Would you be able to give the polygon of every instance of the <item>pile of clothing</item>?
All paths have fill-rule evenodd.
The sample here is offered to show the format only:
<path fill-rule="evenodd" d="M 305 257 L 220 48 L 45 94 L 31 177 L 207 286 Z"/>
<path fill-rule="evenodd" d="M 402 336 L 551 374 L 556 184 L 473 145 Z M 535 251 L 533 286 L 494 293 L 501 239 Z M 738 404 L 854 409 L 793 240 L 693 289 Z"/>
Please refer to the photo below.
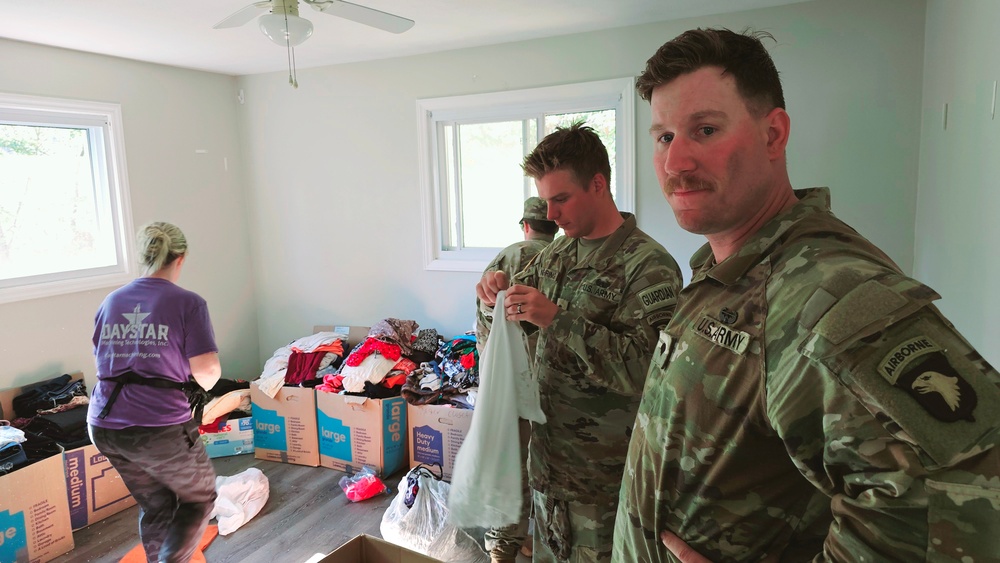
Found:
<path fill-rule="evenodd" d="M 9 421 L 0 421 L 0 476 L 67 450 L 73 449 L 90 444 L 86 420 L 89 402 L 84 382 L 65 373 L 61 376 L 25 388 L 13 399 L 12 404 L 16 418 Z"/>
<path fill-rule="evenodd" d="M 479 361 L 475 334 L 470 332 L 439 343 L 430 361 L 422 362 L 407 379 L 403 386 L 401 393 L 408 403 L 416 405 L 435 404 L 450 404 L 462 408 L 474 408 L 476 395 L 479 384 Z"/>
<path fill-rule="evenodd" d="M 260 390 L 271 398 L 275 397 L 284 385 L 314 387 L 323 382 L 321 374 L 331 367 L 338 368 L 343 360 L 348 334 L 336 332 L 319 332 L 312 335 L 300 338 L 276 350 L 270 359 L 266 361 L 262 372 L 256 382 Z"/>
<path fill-rule="evenodd" d="M 317 391 L 378 398 L 397 397 L 406 379 L 418 368 L 420 363 L 432 358 L 440 339 L 435 329 L 418 330 L 419 326 L 415 321 L 392 318 L 386 318 L 372 326 L 365 339 L 354 347 L 337 369 L 329 369 L 320 372 L 323 382 L 316 387 Z"/>
<path fill-rule="evenodd" d="M 201 434 L 222 432 L 226 426 L 226 422 L 230 419 L 236 419 L 251 416 L 251 403 L 249 382 L 244 380 L 220 379 L 211 389 L 205 393 L 207 399 L 203 408 L 201 421 L 199 421 Z"/>

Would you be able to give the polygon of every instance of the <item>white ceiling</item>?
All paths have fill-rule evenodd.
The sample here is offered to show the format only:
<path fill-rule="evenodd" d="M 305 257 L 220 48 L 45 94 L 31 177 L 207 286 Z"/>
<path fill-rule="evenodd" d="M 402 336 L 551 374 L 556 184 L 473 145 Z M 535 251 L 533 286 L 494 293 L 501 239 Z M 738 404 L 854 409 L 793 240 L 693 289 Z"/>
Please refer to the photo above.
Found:
<path fill-rule="evenodd" d="M 300 2 L 300 15 L 314 22 L 314 35 L 295 50 L 297 68 L 304 68 L 410 55 L 560 35 L 676 19 L 790 4 L 801 0 L 358 0 L 358 4 L 415 20 L 414 28 L 397 35 L 316 11 Z M 270 42 L 257 28 L 257 21 L 233 29 L 211 29 L 214 24 L 253 2 L 245 0 L 0 0 L 0 37 L 169 65 L 234 75 L 254 74 L 288 69 L 285 49 Z"/>

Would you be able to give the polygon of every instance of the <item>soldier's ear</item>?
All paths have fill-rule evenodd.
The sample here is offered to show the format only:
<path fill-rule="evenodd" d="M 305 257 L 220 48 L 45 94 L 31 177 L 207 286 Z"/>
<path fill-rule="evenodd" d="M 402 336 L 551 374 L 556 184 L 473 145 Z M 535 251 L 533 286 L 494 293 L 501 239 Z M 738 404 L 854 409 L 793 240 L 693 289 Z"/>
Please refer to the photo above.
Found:
<path fill-rule="evenodd" d="M 784 156 L 790 132 L 790 117 L 784 109 L 780 108 L 775 108 L 764 117 L 764 121 L 766 125 L 767 143 L 767 152 L 770 160 L 775 160 Z"/>
<path fill-rule="evenodd" d="M 595 190 L 595 192 L 600 193 L 604 192 L 608 190 L 608 181 L 602 173 L 598 172 L 592 178 L 589 184 L 589 188 Z"/>

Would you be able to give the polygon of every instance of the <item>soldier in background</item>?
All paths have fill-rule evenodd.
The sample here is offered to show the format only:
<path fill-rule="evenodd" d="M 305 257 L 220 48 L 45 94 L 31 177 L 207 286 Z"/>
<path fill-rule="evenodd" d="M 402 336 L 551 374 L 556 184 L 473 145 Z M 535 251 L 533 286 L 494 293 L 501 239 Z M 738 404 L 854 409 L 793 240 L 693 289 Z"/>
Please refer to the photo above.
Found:
<path fill-rule="evenodd" d="M 682 229 L 705 235 L 709 242 L 691 258 L 693 280 L 680 294 L 677 311 L 659 339 L 631 440 L 614 536 L 614 560 L 624 563 L 671 561 L 998 561 L 1000 547 L 1000 377 L 931 303 L 940 296 L 903 273 L 885 254 L 831 213 L 829 189 L 793 190 L 786 170 L 785 150 L 791 128 L 777 71 L 758 34 L 738 34 L 728 30 L 691 30 L 664 44 L 648 62 L 636 88 L 651 105 L 654 163 L 661 188 Z"/>
<path fill-rule="evenodd" d="M 522 217 L 519 222 L 525 240 L 516 242 L 503 249 L 484 270 L 484 274 L 497 271 L 504 272 L 509 280 L 552 241 L 559 228 L 556 223 L 547 219 L 547 206 L 544 200 L 537 197 L 530 197 L 524 201 Z M 527 556 L 531 556 L 531 542 L 528 536 L 528 522 L 531 511 L 531 497 L 527 474 L 527 451 L 531 425 L 527 420 L 519 419 L 519 434 L 522 456 L 522 517 L 518 523 L 509 526 L 487 530 L 485 537 L 485 545 L 493 561 L 499 562 L 514 561 L 519 549 Z M 483 352 L 492 324 L 493 307 L 485 306 L 477 297 L 477 314 L 476 333 L 479 358 L 483 358 Z M 528 345 L 533 346 L 538 338 L 528 338 Z"/>
<path fill-rule="evenodd" d="M 522 217 L 519 222 L 523 236 L 523 240 L 513 243 L 502 250 L 485 268 L 484 273 L 503 271 L 509 280 L 526 265 L 543 249 L 552 242 L 559 228 L 555 222 L 547 219 L 547 206 L 544 200 L 533 196 L 524 200 Z M 477 296 L 477 318 L 476 331 L 478 352 L 481 357 L 492 323 L 493 307 L 483 306 Z"/>
<path fill-rule="evenodd" d="M 519 321 L 528 334 L 537 334 L 537 346 L 528 352 L 539 381 L 541 405 L 548 423 L 532 424 L 529 451 L 529 483 L 532 489 L 535 525 L 533 562 L 610 562 L 614 522 L 628 439 L 658 332 L 672 315 L 681 281 L 680 269 L 663 247 L 637 228 L 634 215 L 619 212 L 609 190 L 610 164 L 606 149 L 593 129 L 577 124 L 548 134 L 522 164 L 526 174 L 535 179 L 539 195 L 548 203 L 548 218 L 556 222 L 566 234 L 548 246 L 514 278 L 500 307 L 509 319 Z M 497 292 L 508 288 L 510 280 L 501 272 L 489 272 L 477 284 L 477 295 L 484 304 L 494 306 Z"/>

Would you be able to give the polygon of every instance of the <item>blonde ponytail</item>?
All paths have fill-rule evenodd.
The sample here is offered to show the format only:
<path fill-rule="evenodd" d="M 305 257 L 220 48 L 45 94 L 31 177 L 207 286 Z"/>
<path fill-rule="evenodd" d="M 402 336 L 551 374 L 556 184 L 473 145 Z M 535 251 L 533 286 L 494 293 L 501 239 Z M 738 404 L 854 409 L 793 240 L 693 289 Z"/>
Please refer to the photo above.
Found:
<path fill-rule="evenodd" d="M 152 222 L 140 228 L 138 235 L 138 246 L 139 262 L 146 274 L 154 273 L 169 265 L 177 258 L 185 254 L 187 250 L 186 238 L 181 230 L 173 224 L 162 222 Z"/>

